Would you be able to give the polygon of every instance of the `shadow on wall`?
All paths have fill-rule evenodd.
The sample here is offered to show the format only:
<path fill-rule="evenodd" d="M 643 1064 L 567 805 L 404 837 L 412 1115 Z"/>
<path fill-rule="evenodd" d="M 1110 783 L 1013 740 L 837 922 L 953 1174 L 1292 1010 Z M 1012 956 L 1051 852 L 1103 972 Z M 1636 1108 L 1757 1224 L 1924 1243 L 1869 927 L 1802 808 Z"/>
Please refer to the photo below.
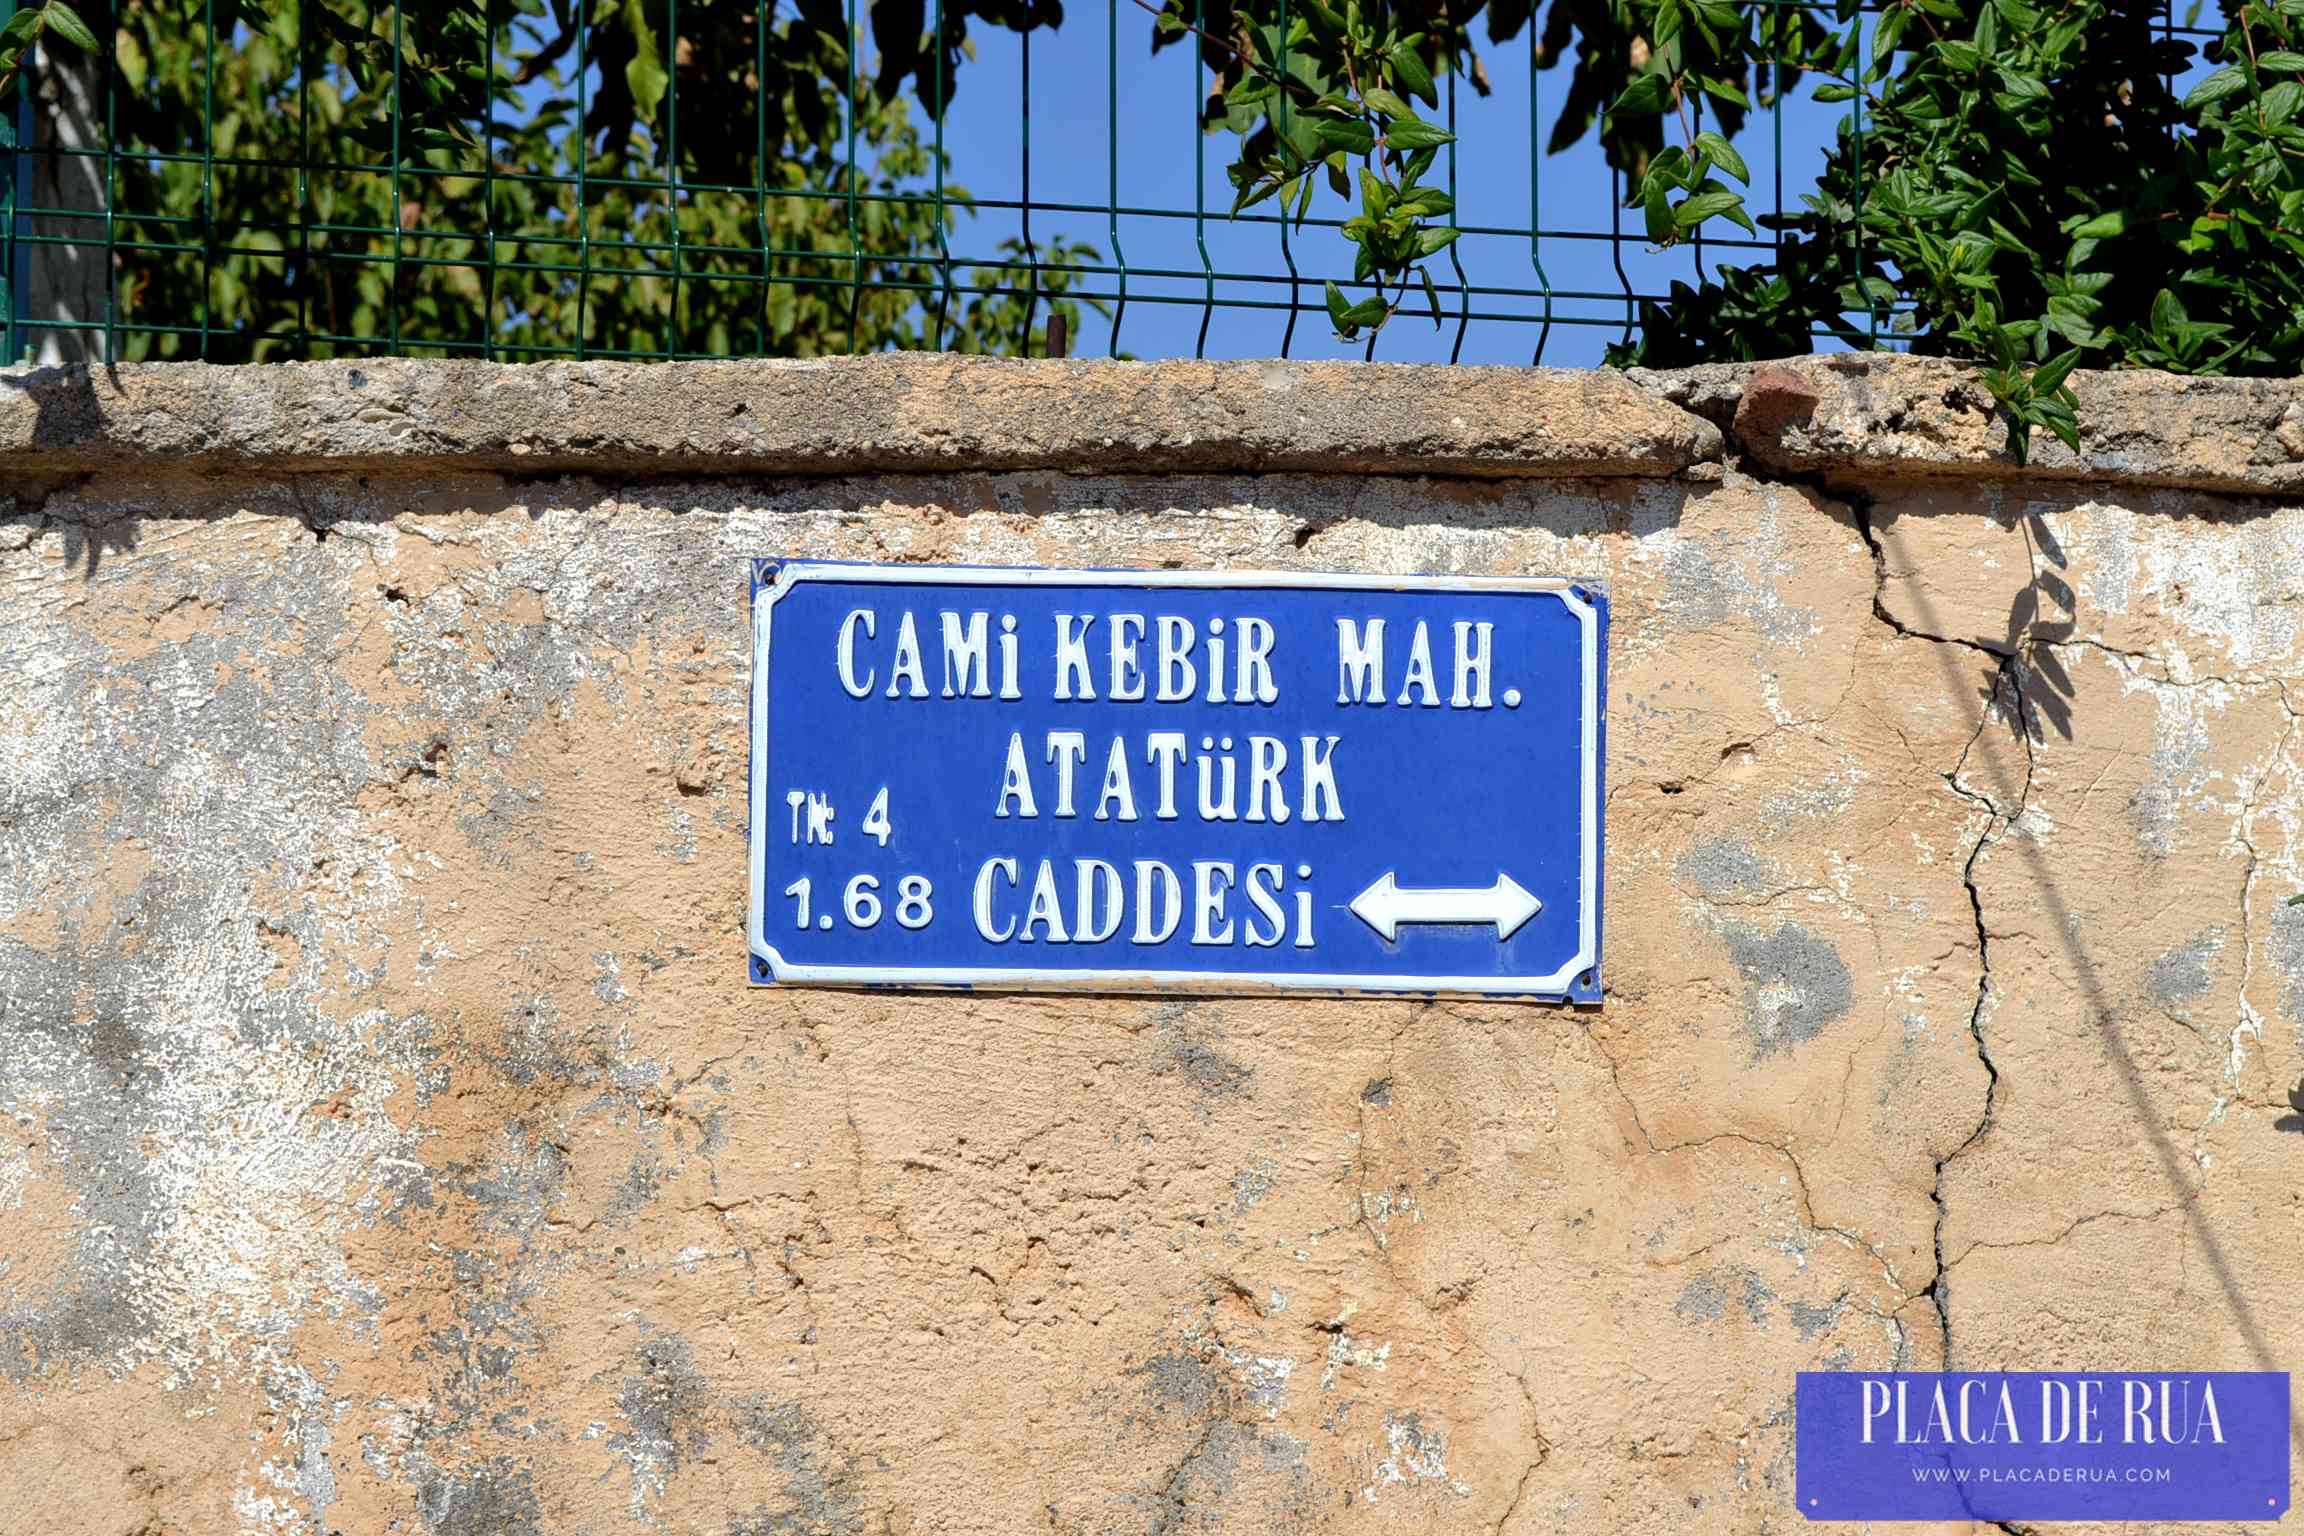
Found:
<path fill-rule="evenodd" d="M 2283 1116 L 2274 1121 L 2274 1130 L 2304 1133 L 2304 1081 L 2300 1081 L 2298 1085 L 2289 1091 L 2288 1102 L 2297 1113 Z"/>
<path fill-rule="evenodd" d="M 101 413 L 97 402 L 94 370 L 80 365 L 57 365 L 0 377 L 0 385 L 30 398 L 36 411 L 32 440 L 41 447 L 66 448 L 95 439 L 101 432 Z M 84 574 L 92 577 L 105 553 L 132 551 L 137 536 L 134 516 L 98 525 L 78 521 L 62 528 L 69 562 L 81 566 Z M 15 517 L 39 516 L 37 509 L 59 485 L 85 478 L 78 473 L 45 478 L 29 477 L 17 483 L 10 495 Z M 103 366 L 106 382 L 117 391 L 118 374 L 111 364 Z"/>
<path fill-rule="evenodd" d="M 2006 634 L 2007 651 L 2013 656 L 2029 644 L 2033 687 L 2028 691 L 2031 710 L 2066 740 L 2072 739 L 2072 712 L 2077 686 L 2055 654 L 2052 646 L 2072 639 L 2077 631 L 2075 593 L 2060 573 L 2068 567 L 2068 557 L 2038 511 L 2027 508 L 2022 520 L 2033 579 L 2020 590 L 2010 612 Z M 2041 624 L 2044 597 L 2068 616 L 2060 622 Z"/>
<path fill-rule="evenodd" d="M 1168 514 L 1181 505 L 1231 505 L 1256 484 L 1285 486 L 1257 499 L 1295 518 L 1294 551 L 1345 524 L 1428 536 L 1442 523 L 1461 541 L 1534 529 L 1562 539 L 1659 530 L 1679 523 L 1683 501 L 1716 493 L 1718 486 L 1649 477 L 1433 479 L 1411 474 L 1332 477 L 1302 471 L 1088 472 L 1031 469 L 863 472 L 840 476 L 603 464 L 595 469 L 403 458 L 290 463 L 240 460 L 231 479 L 171 483 L 164 515 L 139 504 L 146 476 L 114 450 L 97 459 L 16 480 L 14 520 L 53 523 L 68 563 L 92 579 L 109 555 L 135 552 L 146 520 L 221 519 L 241 514 L 294 517 L 322 544 L 342 529 L 352 534 L 437 505 L 443 473 L 457 478 L 458 511 L 541 515 L 529 485 L 614 481 L 676 509 L 803 511 L 868 521 L 887 499 L 944 501 L 959 517 L 982 513 L 1040 519 L 1123 513 Z M 31 442 L 69 464 L 77 452 L 112 441 L 97 391 L 119 387 L 117 372 L 66 365 L 0 375 L 0 385 L 31 399 L 36 415 Z M 147 452 L 182 477 L 208 474 L 196 447 L 172 446 Z M 370 484 L 421 487 L 405 507 L 380 511 Z M 46 506 L 52 496 L 84 487 L 67 513 Z M 1430 572 L 1445 572 L 1453 556 L 1432 558 Z M 0 498 L 0 525 L 11 519 L 6 499 Z M 1168 557 L 1158 567 L 1180 569 L 1186 561 Z"/>

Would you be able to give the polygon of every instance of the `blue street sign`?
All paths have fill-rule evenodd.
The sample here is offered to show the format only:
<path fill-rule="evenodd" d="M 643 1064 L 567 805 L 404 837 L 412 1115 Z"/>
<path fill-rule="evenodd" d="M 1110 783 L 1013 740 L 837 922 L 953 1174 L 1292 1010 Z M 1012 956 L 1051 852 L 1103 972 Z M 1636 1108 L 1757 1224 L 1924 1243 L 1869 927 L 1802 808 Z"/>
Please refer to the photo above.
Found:
<path fill-rule="evenodd" d="M 750 977 L 760 983 L 1074 989 L 1453 993 L 1600 1000 L 1605 597 L 1591 585 L 1550 578 L 1444 578 L 924 567 L 755 561 L 752 582 Z"/>

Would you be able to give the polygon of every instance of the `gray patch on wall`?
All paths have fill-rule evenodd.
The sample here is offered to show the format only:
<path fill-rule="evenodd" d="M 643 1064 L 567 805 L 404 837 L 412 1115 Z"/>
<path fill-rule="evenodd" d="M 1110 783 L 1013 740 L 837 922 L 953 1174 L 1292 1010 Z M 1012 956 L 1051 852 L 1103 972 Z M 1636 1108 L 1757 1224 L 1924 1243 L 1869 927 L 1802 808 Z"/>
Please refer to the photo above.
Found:
<path fill-rule="evenodd" d="M 1853 1004 L 1853 978 L 1847 965 L 1832 946 L 1795 923 L 1783 922 L 1771 933 L 1756 928 L 1732 927 L 1724 934 L 1733 963 L 1747 983 L 1746 1020 L 1755 1062 L 1816 1038 L 1827 1025 L 1847 1014 Z"/>
<path fill-rule="evenodd" d="M 439 1472 L 420 1479 L 418 1492 L 419 1510 L 429 1536 L 537 1536 L 540 1512 L 527 1466 L 506 1458 L 497 1458 L 454 1473 Z"/>
<path fill-rule="evenodd" d="M 697 1367 L 690 1346 L 676 1334 L 658 1331 L 643 1340 L 634 1354 L 641 1372 L 626 1377 L 618 1394 L 618 1406 L 630 1430 L 608 1438 L 608 1448 L 627 1457 L 636 1480 L 660 1493 L 667 1478 L 687 1457 L 704 1449 L 710 1438 L 705 1420 L 710 1404 L 710 1388 Z"/>
<path fill-rule="evenodd" d="M 1768 578 L 1768 550 L 1747 550 L 1742 532 L 1734 539 L 1717 533 L 1674 543 L 1663 554 L 1662 567 L 1671 600 L 1660 615 L 1682 630 L 1713 630 L 1737 621 L 1748 624 L 1771 644 L 1790 644 L 1811 633 L 1816 624 L 1815 609 L 1788 605 Z"/>
<path fill-rule="evenodd" d="M 731 1523 L 729 1536 L 782 1536 L 800 1531 L 824 1536 L 856 1536 L 865 1529 L 864 1511 L 856 1493 L 854 1466 L 830 1453 L 823 1429 L 800 1404 L 771 1405 L 756 1399 L 737 1408 L 735 1430 L 744 1442 L 772 1459 L 784 1480 L 781 1507 L 762 1504 Z"/>
<path fill-rule="evenodd" d="M 2269 926 L 2267 949 L 2282 978 L 2280 1005 L 2282 1012 L 2291 1020 L 2304 1026 L 2304 907 L 2284 903 L 2274 909 Z"/>
<path fill-rule="evenodd" d="M 2191 938 L 2165 952 L 2150 965 L 2146 978 L 2146 991 L 2156 1005 L 2178 1019 L 2188 1018 L 2187 1005 L 2208 991 L 2211 983 L 2209 965 L 2222 946 L 2222 930 L 2212 929 Z"/>
<path fill-rule="evenodd" d="M 1697 843 L 1684 854 L 1678 865 L 1681 878 L 1709 899 L 1766 894 L 1769 884 L 1767 868 L 1754 850 L 1741 839 L 1722 837 Z"/>
<path fill-rule="evenodd" d="M 1145 1378 L 1145 1401 L 1155 1417 L 1173 1413 L 1195 1418 L 1215 1413 L 1225 1391 L 1222 1380 L 1199 1356 L 1173 1349 L 1130 1368 L 1127 1374 Z"/>
<path fill-rule="evenodd" d="M 1225 1038 L 1220 1027 L 1221 1011 L 1201 1004 L 1178 1002 L 1163 1004 L 1155 1011 L 1156 1027 L 1154 1037 L 1160 1058 L 1153 1071 L 1159 1075 L 1180 1075 L 1195 1088 L 1202 1112 L 1217 1101 L 1251 1092 L 1255 1070 L 1236 1062 L 1214 1047 Z"/>
<path fill-rule="evenodd" d="M 1717 1322 L 1725 1313 L 1731 1298 L 1739 1301 L 1748 1320 L 1756 1326 L 1765 1326 L 1769 1306 L 1777 1299 L 1759 1273 L 1740 1265 L 1712 1267 L 1690 1280 L 1675 1303 L 1673 1312 L 1687 1322 Z"/>

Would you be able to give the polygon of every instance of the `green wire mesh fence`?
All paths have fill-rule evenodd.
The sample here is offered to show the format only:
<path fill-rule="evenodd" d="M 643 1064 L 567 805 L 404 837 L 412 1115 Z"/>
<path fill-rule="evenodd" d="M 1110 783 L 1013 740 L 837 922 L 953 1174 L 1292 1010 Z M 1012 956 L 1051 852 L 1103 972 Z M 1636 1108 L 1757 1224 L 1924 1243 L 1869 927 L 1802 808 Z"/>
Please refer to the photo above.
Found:
<path fill-rule="evenodd" d="M 1324 286 L 1351 277 L 1350 203 L 1326 188 L 1286 215 L 1268 203 L 1234 214 L 1226 169 L 1257 118 L 1226 101 L 1223 48 L 1252 19 L 1290 24 L 1288 0 L 1075 0 L 648 0 L 87 0 L 93 52 L 41 36 L 0 119 L 0 359 L 258 361 L 376 355 L 536 359 L 819 355 L 896 347 L 1023 354 L 1375 356 L 1442 360 L 1588 362 L 1632 328 L 1643 301 L 1771 248 L 1771 232 L 1654 248 L 1625 196 L 1641 146 L 1603 137 L 1599 115 L 1621 85 L 1633 9 L 1620 0 L 1486 0 L 1484 27 L 1438 84 L 1435 117 L 1456 134 L 1434 167 L 1463 236 L 1429 262 L 1428 302 L 1346 347 L 1331 327 Z M 1862 132 L 1861 102 L 1824 103 L 1790 56 L 1752 67 L 1740 134 L 1755 214 L 1796 205 L 1837 135 Z M 1834 21 L 1834 7 L 1766 0 L 1788 41 Z M 2157 22 L 2170 35 L 2210 36 L 2195 12 Z M 38 0 L 0 0 L 2 25 Z"/>

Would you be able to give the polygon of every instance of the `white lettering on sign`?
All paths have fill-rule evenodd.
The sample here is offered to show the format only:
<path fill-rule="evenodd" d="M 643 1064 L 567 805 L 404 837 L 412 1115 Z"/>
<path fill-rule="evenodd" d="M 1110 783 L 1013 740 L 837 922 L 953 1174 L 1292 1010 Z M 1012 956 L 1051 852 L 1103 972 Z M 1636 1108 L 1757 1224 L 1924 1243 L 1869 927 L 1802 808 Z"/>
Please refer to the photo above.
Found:
<path fill-rule="evenodd" d="M 977 612 L 966 615 L 947 610 L 940 615 L 943 647 L 943 682 L 941 697 L 951 699 L 963 695 L 976 698 L 989 697 L 989 622 L 987 613 Z"/>
<path fill-rule="evenodd" d="M 1102 616 L 1104 641 L 1091 653 L 1098 615 L 1055 614 L 1051 697 L 1058 701 L 1108 700 L 1118 702 L 1270 704 L 1280 699 L 1273 661 L 1277 639 L 1273 623 L 1260 615 L 1210 619 L 1204 636 L 1186 616 L 1115 613 Z M 895 617 L 884 698 L 1017 700 L 1023 697 L 1015 615 L 1001 613 L 995 662 L 990 611 L 938 610 L 930 626 L 907 608 Z M 872 696 L 880 671 L 868 648 L 879 636 L 881 615 L 871 608 L 849 611 L 836 629 L 835 666 L 843 688 L 852 699 Z M 920 638 L 924 627 L 937 637 L 940 687 L 930 689 L 931 672 Z M 1381 669 L 1383 620 L 1373 620 L 1375 663 Z M 1203 663 L 1207 680 L 1205 696 L 1198 692 Z"/>
<path fill-rule="evenodd" d="M 1333 759 L 1339 736 L 1299 737 L 1293 759 L 1288 741 L 1266 736 L 1197 738 L 1197 751 L 1182 732 L 1153 732 L 1144 737 L 1142 754 L 1133 754 L 1128 736 L 1114 735 L 1100 754 L 1105 766 L 1092 815 L 1097 820 L 1137 821 L 1135 776 L 1139 769 L 1153 782 L 1156 819 L 1179 820 L 1178 773 L 1188 756 L 1196 790 L 1190 801 L 1199 820 L 1287 823 L 1293 815 L 1305 821 L 1344 821 Z M 1053 787 L 1050 816 L 1068 818 L 1077 816 L 1076 785 L 1084 781 L 1078 772 L 1091 756 L 1084 732 L 1059 730 L 1045 732 L 1040 782 Z M 1021 732 L 1011 732 L 993 815 L 1031 819 L 1040 815 L 1032 751 Z M 1244 815 L 1242 808 L 1240 753 L 1249 754 Z"/>
<path fill-rule="evenodd" d="M 1405 670 L 1398 696 L 1388 696 L 1385 679 L 1386 621 L 1375 617 L 1363 623 L 1346 616 L 1336 619 L 1339 684 L 1336 703 L 1439 707 L 1429 624 L 1420 620 L 1410 633 Z M 1492 621 L 1455 621 L 1450 624 L 1453 645 L 1450 708 L 1491 708 Z"/>
<path fill-rule="evenodd" d="M 1229 860 L 1191 860 L 1188 878 L 1164 860 L 1135 859 L 1130 876 L 1103 859 L 1074 859 L 1068 881 L 1055 860 L 1038 860 L 1027 882 L 1020 859 L 1004 855 L 986 859 L 978 868 L 973 887 L 972 913 L 977 934 L 991 944 L 1052 944 L 1105 943 L 1129 925 L 1128 943 L 1142 947 L 1163 944 L 1189 922 L 1188 939 L 1195 946 L 1315 947 L 1312 893 L 1307 885 L 1290 886 L 1288 871 L 1277 862 L 1240 866 Z M 1299 883 L 1313 878 L 1310 865 L 1298 865 L 1293 873 Z"/>
<path fill-rule="evenodd" d="M 924 676 L 914 615 L 908 610 L 901 614 L 886 698 L 897 698 L 905 678 L 910 680 L 909 696 L 919 700 L 929 696 Z"/>
<path fill-rule="evenodd" d="M 795 564 L 755 568 L 754 761 L 776 745 L 775 768 L 754 771 L 754 979 L 1013 984 L 1060 977 L 1127 986 L 1202 977 L 1270 985 L 1597 998 L 1600 769 L 1606 599 L 1564 579 L 950 570 Z M 766 709 L 770 610 L 797 587 L 815 602 L 776 613 L 777 713 Z M 1539 717 L 1499 729 L 1532 698 Z"/>
<path fill-rule="evenodd" d="M 1147 799 L 1155 819 L 1218 822 L 1343 822 L 1337 774 L 1338 736 L 1200 735 L 1171 730 L 1112 735 L 1096 746 L 1082 730 L 1048 730 L 1037 743 L 1010 732 L 991 813 L 1001 820 L 1072 819 L 1136 822 Z M 1189 941 L 1197 946 L 1311 944 L 1311 893 L 1297 889 L 1293 925 L 1281 898 L 1289 893 L 1283 866 L 1192 860 L 1190 882 L 1161 860 L 1137 860 L 1132 887 L 1115 865 L 1080 859 L 1068 897 L 1045 859 L 1026 883 L 1018 860 L 1003 856 L 984 861 L 974 883 L 972 908 L 979 933 L 993 943 L 1103 943 L 1132 918 L 1129 943 L 1162 944 L 1190 917 Z M 1258 615 L 1208 619 L 1205 632 L 1181 614 L 1103 614 L 1103 644 L 1092 652 L 1098 614 L 1053 615 L 1051 697 L 1062 702 L 1269 704 L 1278 700 L 1275 625 Z M 894 615 L 884 698 L 1013 701 L 1024 697 L 1014 614 L 938 609 L 941 687 L 931 692 L 916 614 L 907 608 Z M 1389 684 L 1386 619 L 1336 617 L 1337 703 L 1436 709 L 1445 707 L 1428 621 L 1409 629 L 1396 693 Z M 1410 890 L 1385 875 L 1350 907 L 1390 940 L 1403 922 L 1492 922 L 1506 938 L 1541 905 L 1505 875 L 1489 891 Z M 1448 708 L 1484 710 L 1493 707 L 1493 621 L 1450 621 Z M 867 650 L 881 632 L 881 614 L 864 606 L 847 612 L 836 627 L 834 665 L 842 690 L 853 699 L 873 698 L 881 671 Z M 793 842 L 830 843 L 833 811 L 820 797 L 791 794 Z M 889 814 L 883 790 L 865 829 L 886 845 Z M 1090 762 L 1101 762 L 1091 805 L 1086 792 Z M 1027 898 L 1020 914 L 1001 895 L 1021 890 Z"/>

